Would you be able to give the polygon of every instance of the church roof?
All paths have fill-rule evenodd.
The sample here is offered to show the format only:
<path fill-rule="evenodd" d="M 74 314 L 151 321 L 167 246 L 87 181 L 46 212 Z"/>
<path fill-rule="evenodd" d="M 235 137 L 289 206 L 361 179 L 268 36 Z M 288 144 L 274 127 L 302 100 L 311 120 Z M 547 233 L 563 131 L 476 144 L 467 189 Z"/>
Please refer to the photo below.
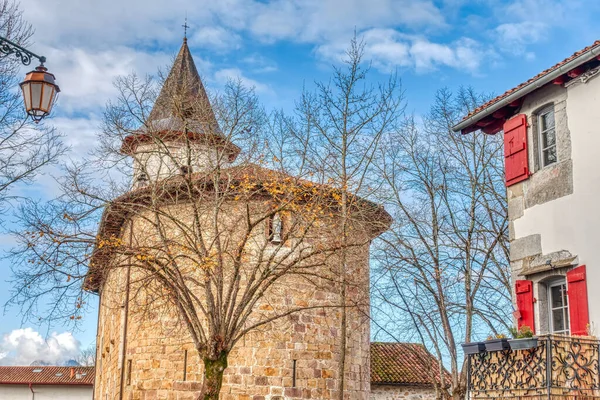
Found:
<path fill-rule="evenodd" d="M 195 64 L 186 40 L 184 38 L 183 43 L 143 128 L 136 133 L 125 138 L 121 151 L 126 154 L 134 152 L 138 144 L 155 140 L 169 140 L 173 141 L 186 139 L 186 134 L 190 140 L 204 141 L 214 146 L 224 146 L 225 150 L 235 158 L 240 150 L 222 134 L 209 99 Z"/>
<path fill-rule="evenodd" d="M 171 125 L 163 126 L 174 119 L 180 120 L 184 117 L 188 117 L 193 110 L 195 114 L 192 118 L 201 124 L 207 129 L 218 131 L 218 125 L 207 94 L 203 85 L 187 43 L 187 39 L 184 39 L 183 43 L 170 71 L 156 100 L 147 122 L 154 125 L 159 129 L 166 128 L 171 128 Z"/>

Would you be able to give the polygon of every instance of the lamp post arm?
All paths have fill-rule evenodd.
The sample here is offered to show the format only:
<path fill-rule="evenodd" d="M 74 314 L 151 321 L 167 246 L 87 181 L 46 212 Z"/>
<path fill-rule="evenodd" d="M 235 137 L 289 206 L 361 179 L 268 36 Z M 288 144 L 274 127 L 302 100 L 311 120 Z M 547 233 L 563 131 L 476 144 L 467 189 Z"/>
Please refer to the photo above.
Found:
<path fill-rule="evenodd" d="M 0 55 L 9 55 L 14 54 L 18 58 L 19 58 L 24 65 L 30 65 L 32 58 L 38 59 L 42 65 L 46 60 L 45 56 L 40 56 L 28 50 L 5 38 L 0 35 Z"/>

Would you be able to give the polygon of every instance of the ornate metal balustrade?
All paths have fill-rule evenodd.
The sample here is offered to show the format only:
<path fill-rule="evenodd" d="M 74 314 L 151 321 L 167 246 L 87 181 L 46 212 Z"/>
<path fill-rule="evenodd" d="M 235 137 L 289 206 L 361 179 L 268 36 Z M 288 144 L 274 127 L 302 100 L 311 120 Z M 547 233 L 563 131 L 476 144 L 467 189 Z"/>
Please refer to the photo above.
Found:
<path fill-rule="evenodd" d="M 496 398 L 532 400 L 542 399 L 600 400 L 600 368 L 599 364 L 600 342 L 594 338 L 551 335 L 540 337 L 536 348 L 529 350 L 509 350 L 468 355 L 467 364 L 469 396 L 471 400 Z"/>

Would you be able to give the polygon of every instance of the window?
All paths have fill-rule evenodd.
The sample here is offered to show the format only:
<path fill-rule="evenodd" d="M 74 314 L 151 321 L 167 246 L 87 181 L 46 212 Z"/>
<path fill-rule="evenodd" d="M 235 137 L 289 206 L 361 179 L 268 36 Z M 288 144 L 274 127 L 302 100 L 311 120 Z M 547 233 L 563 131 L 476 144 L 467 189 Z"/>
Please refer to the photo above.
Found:
<path fill-rule="evenodd" d="M 188 349 L 184 350 L 184 357 L 183 374 L 183 381 L 186 381 L 187 379 L 187 367 Z"/>
<path fill-rule="evenodd" d="M 540 156 L 540 165 L 542 168 L 557 162 L 556 139 L 554 108 L 552 105 L 541 110 L 538 114 L 538 124 Z"/>
<path fill-rule="evenodd" d="M 181 174 L 183 175 L 187 175 L 191 173 L 192 171 L 192 167 L 190 166 L 181 166 L 180 169 Z"/>
<path fill-rule="evenodd" d="M 296 387 L 296 383 L 297 367 L 297 360 L 294 359 L 293 361 L 292 370 L 292 387 Z"/>
<path fill-rule="evenodd" d="M 143 173 L 138 174 L 137 178 L 137 182 L 141 185 L 146 185 L 149 179 L 147 174 L 142 172 Z"/>
<path fill-rule="evenodd" d="M 549 323 L 550 333 L 569 334 L 569 318 L 568 299 L 565 279 L 561 279 L 548 284 Z"/>
<path fill-rule="evenodd" d="M 127 370 L 126 381 L 126 385 L 131 385 L 132 364 L 132 360 L 130 359 L 128 360 L 127 361 Z"/>

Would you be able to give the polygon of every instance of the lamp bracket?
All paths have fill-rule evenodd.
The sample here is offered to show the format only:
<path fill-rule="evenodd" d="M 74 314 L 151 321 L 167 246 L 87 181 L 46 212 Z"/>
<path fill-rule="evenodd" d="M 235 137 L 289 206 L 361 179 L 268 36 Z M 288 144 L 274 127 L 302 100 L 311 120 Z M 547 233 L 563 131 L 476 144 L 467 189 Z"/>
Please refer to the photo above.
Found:
<path fill-rule="evenodd" d="M 9 55 L 14 54 L 21 61 L 23 65 L 30 65 L 32 58 L 37 58 L 42 65 L 46 60 L 45 56 L 40 56 L 28 50 L 5 38 L 0 35 L 0 55 Z"/>

